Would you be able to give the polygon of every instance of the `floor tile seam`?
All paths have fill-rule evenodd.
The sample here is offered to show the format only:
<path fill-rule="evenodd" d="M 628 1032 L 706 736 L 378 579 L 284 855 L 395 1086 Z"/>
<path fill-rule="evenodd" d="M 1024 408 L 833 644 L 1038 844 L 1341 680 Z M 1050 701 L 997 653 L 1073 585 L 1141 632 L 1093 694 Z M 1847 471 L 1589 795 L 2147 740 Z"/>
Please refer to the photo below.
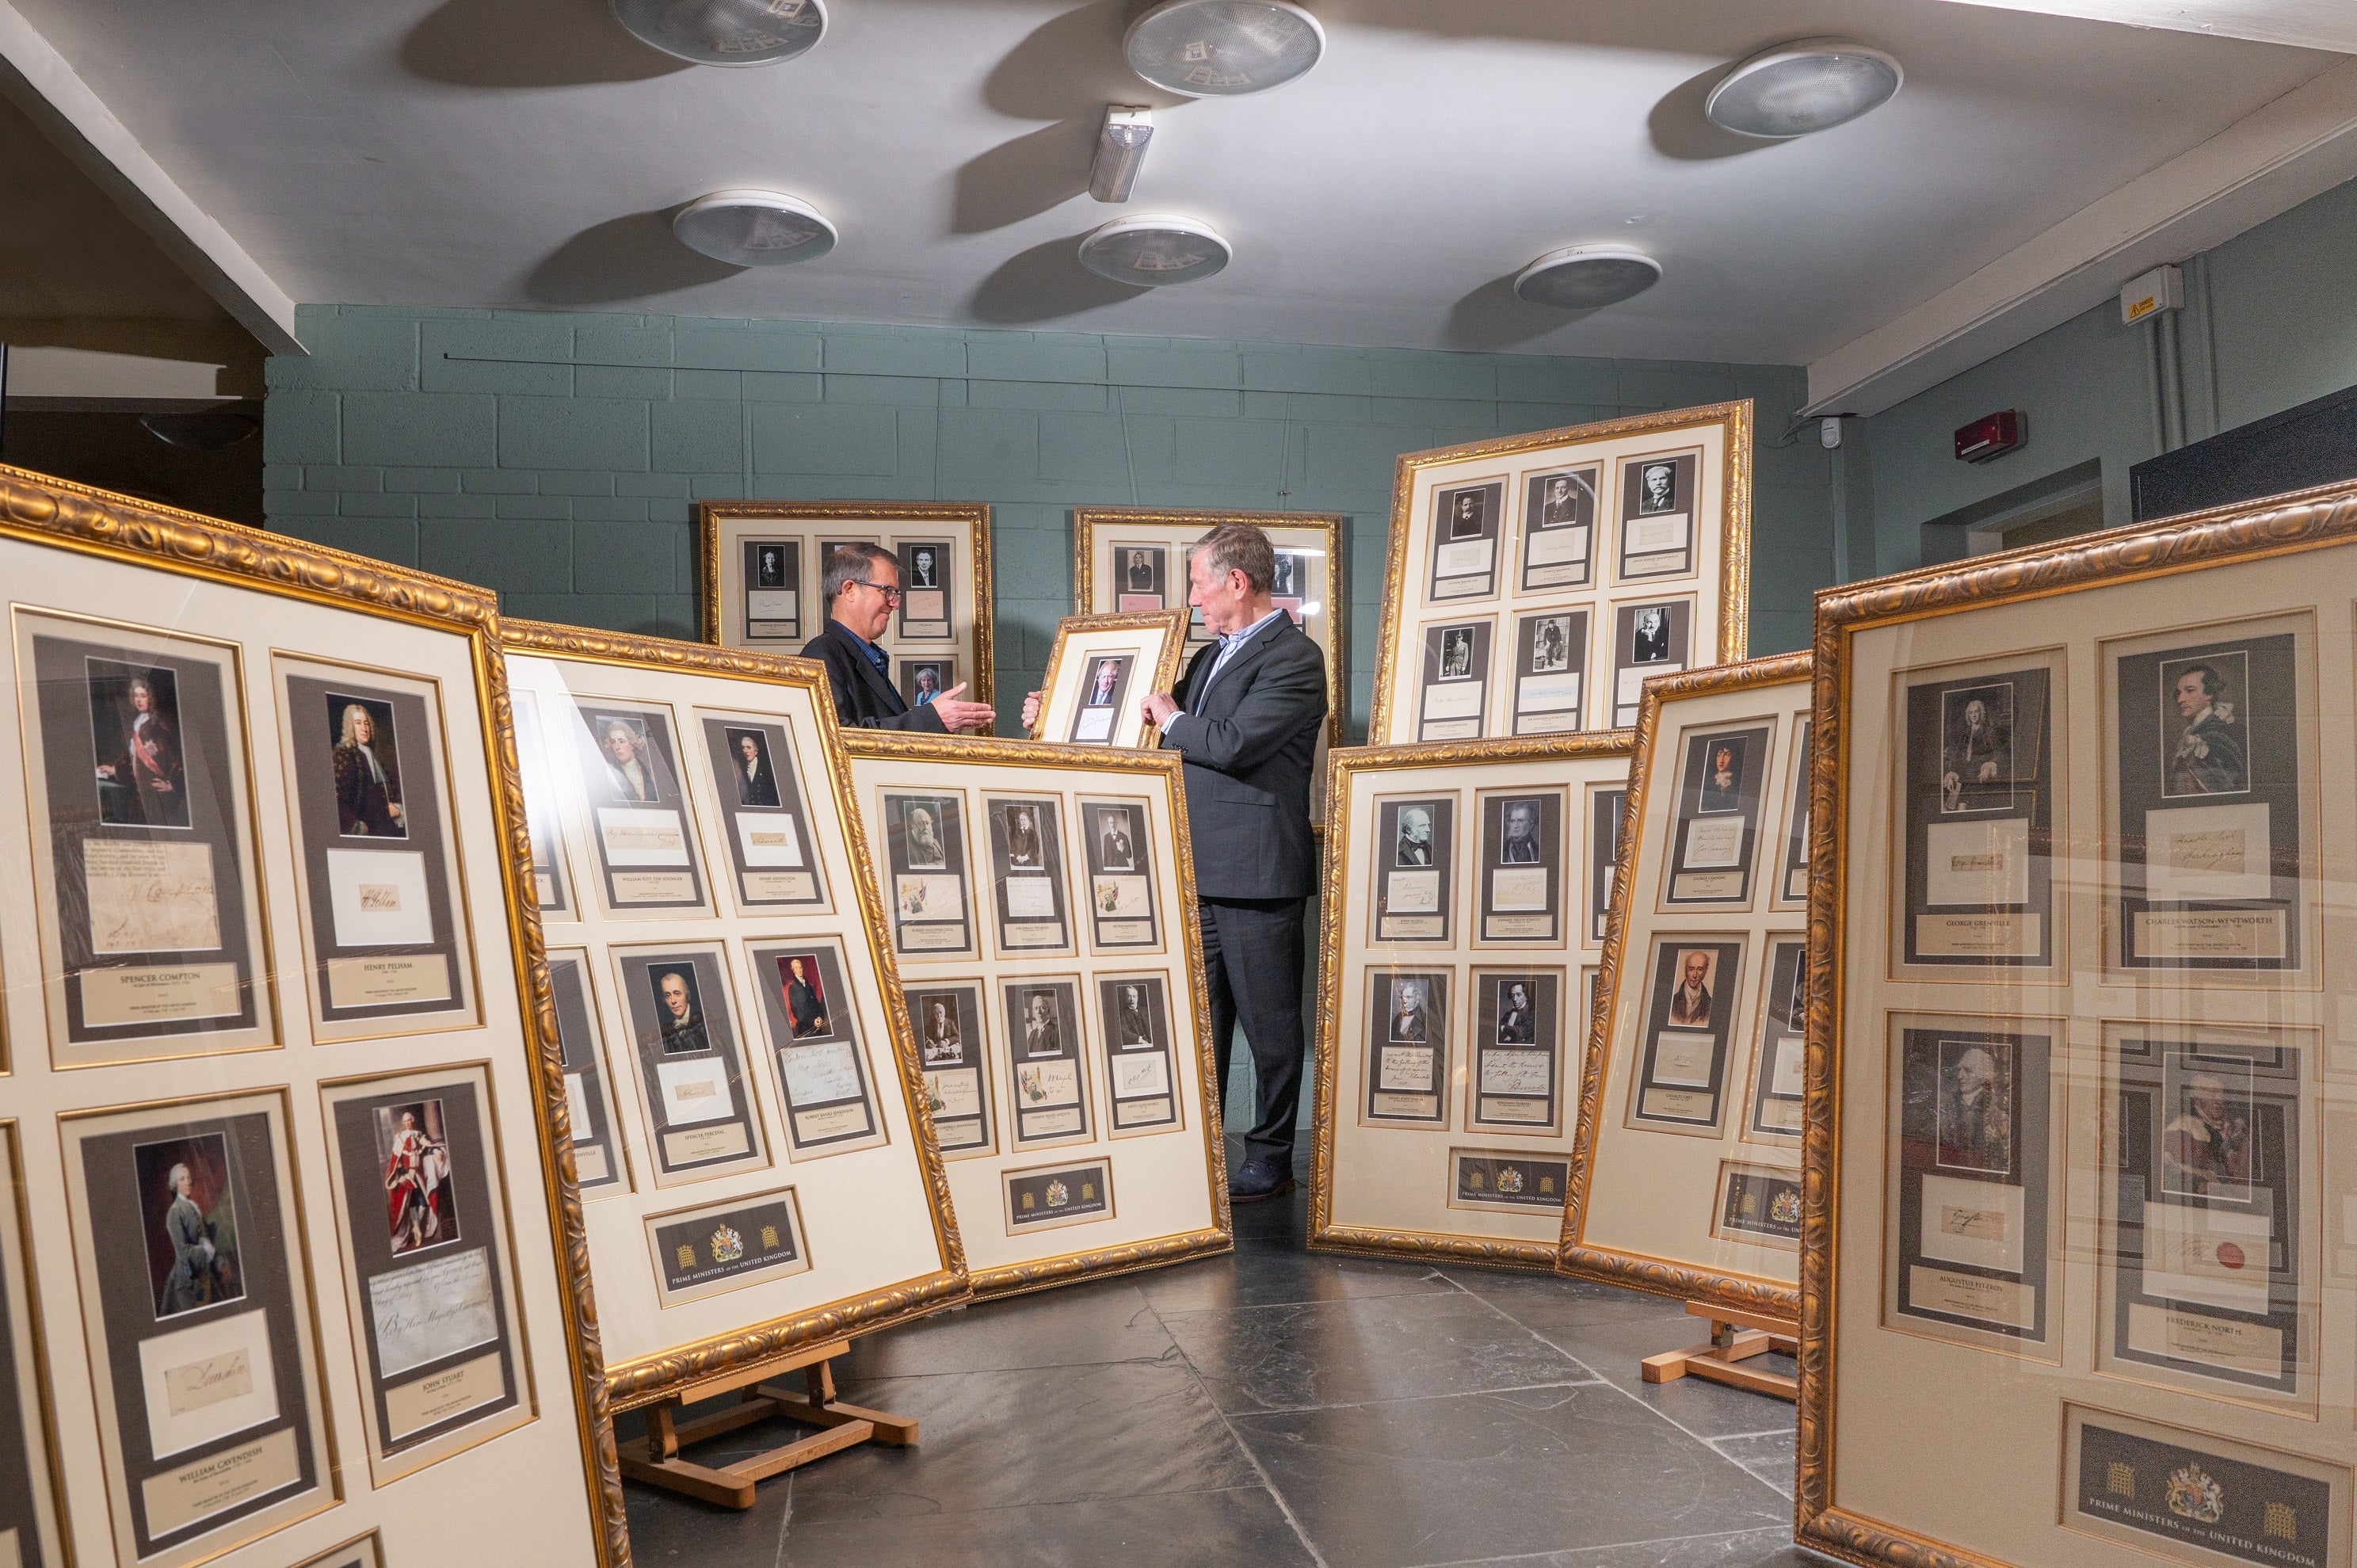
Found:
<path fill-rule="evenodd" d="M 1245 1494 L 1267 1491 L 1265 1486 L 1239 1485 L 1170 1491 L 1114 1494 L 1062 1498 L 1041 1498 L 1012 1503 L 985 1504 L 961 1509 L 940 1509 L 930 1514 L 876 1515 L 806 1520 L 805 1529 L 813 1530 L 860 1526 L 891 1525 L 1021 1510 L 1148 1501 L 1158 1498 Z"/>
<path fill-rule="evenodd" d="M 1765 1437 L 1791 1435 L 1796 1431 L 1794 1427 L 1785 1426 L 1754 1432 L 1718 1434 L 1706 1440 L 1714 1443 L 1739 1441 Z"/>
<path fill-rule="evenodd" d="M 1003 1374 L 1029 1374 L 1065 1369 L 1086 1369 L 1119 1366 L 1154 1366 L 1168 1364 L 1168 1352 L 1151 1356 L 1129 1357 L 1100 1361 L 1053 1361 L 1024 1366 L 883 1373 L 872 1375 L 847 1376 L 840 1380 L 845 1389 L 888 1382 L 961 1377 L 989 1376 Z M 1172 1350 L 1178 1349 L 1174 1341 Z"/>
<path fill-rule="evenodd" d="M 785 1502 L 777 1539 L 772 1568 L 783 1568 L 786 1557 L 789 1533 L 793 1514 L 793 1487 L 798 1476 L 791 1470 L 785 1473 Z"/>
<path fill-rule="evenodd" d="M 1242 1312 L 1285 1308 L 1337 1305 L 1361 1301 L 1392 1300 L 1413 1296 L 1437 1296 L 1448 1294 L 1446 1290 L 1428 1289 L 1358 1293 L 1340 1296 L 1315 1297 L 1288 1301 L 1268 1301 L 1197 1307 L 1172 1307 L 1168 1309 L 1178 1316 L 1193 1316 L 1222 1312 Z"/>
<path fill-rule="evenodd" d="M 1455 1559 L 1416 1565 L 1413 1568 L 1490 1568 L 1493 1565 L 1538 1563 L 1580 1554 L 1674 1545 L 1713 1540 L 1730 1540 L 1746 1536 L 1781 1534 L 1781 1526 L 1763 1526 L 1747 1529 L 1600 1543 L 1589 1547 L 1561 1548 L 1551 1551 L 1473 1559 Z"/>
<path fill-rule="evenodd" d="M 1593 1376 L 1584 1380 L 1451 1390 L 1440 1392 L 1402 1395 L 1381 1399 L 1300 1406 L 1267 1408 L 1222 1412 L 1240 1419 L 1374 1408 L 1406 1403 L 1566 1389 L 1588 1388 L 1609 1383 L 1609 1380 Z"/>

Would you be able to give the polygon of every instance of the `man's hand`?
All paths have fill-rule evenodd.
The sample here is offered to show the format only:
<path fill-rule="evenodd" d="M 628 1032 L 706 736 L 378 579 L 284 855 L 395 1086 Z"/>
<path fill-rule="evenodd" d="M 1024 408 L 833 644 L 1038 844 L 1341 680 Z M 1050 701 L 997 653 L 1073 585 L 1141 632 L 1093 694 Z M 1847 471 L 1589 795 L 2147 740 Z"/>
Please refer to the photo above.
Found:
<path fill-rule="evenodd" d="M 961 682 L 934 700 L 931 706 L 948 731 L 958 732 L 974 731 L 995 722 L 996 711 L 990 704 L 957 700 L 958 694 L 966 689 L 967 683 Z"/>
<path fill-rule="evenodd" d="M 1147 721 L 1158 729 L 1180 708 L 1172 694 L 1162 693 L 1150 693 L 1144 701 L 1143 711 Z"/>
<path fill-rule="evenodd" d="M 1042 693 L 1036 690 L 1027 693 L 1022 712 L 1022 725 L 1028 732 L 1037 727 L 1042 702 Z"/>

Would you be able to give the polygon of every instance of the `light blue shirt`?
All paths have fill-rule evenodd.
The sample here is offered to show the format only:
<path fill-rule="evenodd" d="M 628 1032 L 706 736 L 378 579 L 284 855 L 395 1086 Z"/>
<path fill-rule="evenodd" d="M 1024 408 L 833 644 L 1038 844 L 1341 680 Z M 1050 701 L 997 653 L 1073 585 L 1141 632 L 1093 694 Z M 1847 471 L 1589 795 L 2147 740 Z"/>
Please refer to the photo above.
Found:
<path fill-rule="evenodd" d="M 1212 665 L 1190 700 L 1200 701 L 1232 659 L 1247 644 L 1271 624 L 1288 613 L 1283 607 L 1277 607 L 1242 631 L 1224 635 L 1218 639 L 1220 650 Z M 1187 716 L 1184 708 L 1174 711 L 1173 718 Z"/>

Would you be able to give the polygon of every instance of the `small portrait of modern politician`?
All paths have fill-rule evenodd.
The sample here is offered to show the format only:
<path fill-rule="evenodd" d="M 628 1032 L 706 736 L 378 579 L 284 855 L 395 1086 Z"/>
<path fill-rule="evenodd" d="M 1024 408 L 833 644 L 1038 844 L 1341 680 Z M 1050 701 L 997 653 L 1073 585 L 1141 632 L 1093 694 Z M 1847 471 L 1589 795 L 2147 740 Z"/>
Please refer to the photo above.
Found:
<path fill-rule="evenodd" d="M 1306 1037 L 1302 1009 L 1305 901 L 1315 891 L 1318 865 L 1309 817 L 1312 759 L 1329 712 L 1325 660 L 1318 648 L 1275 600 L 1276 553 L 1265 532 L 1246 522 L 1226 522 L 1204 536 L 1189 553 L 1189 601 L 1215 641 L 1197 650 L 1174 691 L 1146 695 L 1141 711 L 1160 732 L 1159 746 L 1181 755 L 1222 1098 L 1225 1104 L 1236 1032 L 1244 1035 L 1254 1061 L 1254 1105 L 1228 1122 L 1243 1132 L 1245 1159 L 1232 1171 L 1229 1192 L 1233 1202 L 1257 1202 L 1294 1191 L 1293 1156 Z M 1025 728 L 1037 725 L 1039 693 L 1026 699 Z"/>
<path fill-rule="evenodd" d="M 824 629 L 802 647 L 802 656 L 824 662 L 838 722 L 845 726 L 931 733 L 974 731 L 993 722 L 996 715 L 989 704 L 963 700 L 964 682 L 912 706 L 899 691 L 891 676 L 891 656 L 877 644 L 888 627 L 903 596 L 898 556 L 878 545 L 858 542 L 839 547 L 827 557 L 821 588 L 829 617 Z"/>

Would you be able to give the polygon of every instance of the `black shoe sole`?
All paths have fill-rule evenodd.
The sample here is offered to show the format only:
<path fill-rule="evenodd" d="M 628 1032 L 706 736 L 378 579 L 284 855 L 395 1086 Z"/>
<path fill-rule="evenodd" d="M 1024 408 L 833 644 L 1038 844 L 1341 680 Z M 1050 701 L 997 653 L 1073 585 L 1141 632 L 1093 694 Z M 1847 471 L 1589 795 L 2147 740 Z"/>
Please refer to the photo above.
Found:
<path fill-rule="evenodd" d="M 1247 1204 L 1266 1201 L 1289 1194 L 1297 1189 L 1297 1182 L 1291 1178 L 1287 1178 L 1266 1192 L 1255 1194 L 1239 1194 L 1231 1189 L 1231 1205 Z"/>

